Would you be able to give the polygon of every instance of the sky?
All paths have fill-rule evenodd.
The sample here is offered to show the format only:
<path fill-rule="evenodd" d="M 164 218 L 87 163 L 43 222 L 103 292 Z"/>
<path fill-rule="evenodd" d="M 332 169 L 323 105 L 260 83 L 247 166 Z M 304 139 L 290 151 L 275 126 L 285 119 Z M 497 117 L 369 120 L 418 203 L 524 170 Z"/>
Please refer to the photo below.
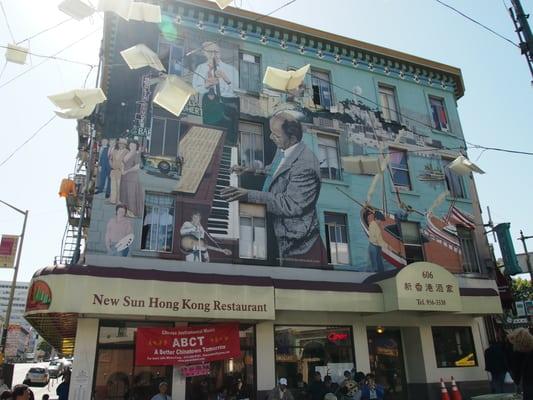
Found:
<path fill-rule="evenodd" d="M 457 103 L 466 140 L 474 144 L 533 152 L 533 87 L 525 59 L 517 48 L 432 0 L 297 0 L 288 6 L 276 12 L 273 16 L 334 33 L 412 54 L 461 68 L 466 88 L 465 94 Z M 18 281 L 29 281 L 36 270 L 52 264 L 54 257 L 59 255 L 67 217 L 65 201 L 58 196 L 60 181 L 73 172 L 77 146 L 77 135 L 74 121 L 55 118 L 0 168 L 0 199 L 24 210 L 30 210 Z M 32 56 L 29 65 L 8 64 L 0 78 L 0 164 L 41 126 L 53 116 L 54 107 L 45 96 L 81 87 L 95 87 L 97 71 L 87 66 L 58 60 L 49 60 L 40 65 L 45 59 Z M 533 220 L 531 211 L 533 156 L 470 149 L 469 155 L 487 174 L 475 176 L 485 222 L 489 219 L 485 207 L 490 207 L 494 223 L 511 222 L 512 238 L 518 238 L 520 229 L 527 235 L 533 235 Z M 75 43 L 57 56 L 90 64 L 97 64 L 99 47 L 102 35 L 102 17 L 96 15 L 80 22 L 71 20 L 30 40 L 29 47 L 35 54 L 52 55 Z M 58 0 L 0 0 L 6 12 L 15 41 L 19 42 L 69 18 L 57 9 Z M 517 43 L 517 36 L 503 0 L 447 0 L 445 1 Z M 23 216 L 0 204 L 0 234 L 19 234 L 22 228 Z M 270 13 L 288 0 L 234 0 L 237 6 L 263 14 Z M 4 19 L 0 14 L 0 47 L 13 41 Z M 13 270 L 0 270 L 0 280 L 12 280 Z M 521 0 L 525 11 L 533 14 L 533 0 Z M 516 252 L 522 252 L 521 242 L 514 241 Z M 528 246 L 533 249 L 533 240 Z"/>

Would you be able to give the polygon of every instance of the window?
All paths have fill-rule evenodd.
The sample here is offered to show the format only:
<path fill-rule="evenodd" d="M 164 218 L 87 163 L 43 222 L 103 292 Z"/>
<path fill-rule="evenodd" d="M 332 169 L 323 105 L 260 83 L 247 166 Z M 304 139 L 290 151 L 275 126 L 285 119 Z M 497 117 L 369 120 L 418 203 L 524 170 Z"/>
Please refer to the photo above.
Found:
<path fill-rule="evenodd" d="M 463 268 L 465 272 L 480 272 L 477 250 L 475 243 L 474 235 L 472 230 L 458 224 L 457 229 L 457 233 L 459 240 L 461 248 L 463 264 Z"/>
<path fill-rule="evenodd" d="M 347 232 L 347 222 L 346 215 L 342 214 L 329 213 L 325 213 L 325 223 L 328 263 L 333 264 L 350 264 L 350 259 Z"/>
<path fill-rule="evenodd" d="M 378 85 L 379 93 L 382 115 L 385 120 L 399 122 L 399 116 L 398 109 L 396 101 L 396 96 L 395 89 L 396 88 L 380 84 Z"/>
<path fill-rule="evenodd" d="M 288 385 L 296 399 L 305 397 L 296 392 L 304 389 L 297 387 L 298 375 L 301 374 L 304 382 L 311 384 L 314 372 L 320 372 L 321 376 L 330 375 L 333 382 L 340 384 L 343 379 L 343 372 L 355 367 L 351 327 L 303 326 L 275 326 L 274 338 L 275 342 L 275 368 L 276 378 L 287 377 Z"/>
<path fill-rule="evenodd" d="M 449 164 L 451 164 L 452 160 L 447 160 L 443 159 L 442 162 L 444 169 L 446 185 L 449 192 L 452 197 L 459 198 L 466 198 L 466 192 L 464 182 L 462 176 L 457 175 L 448 168 Z"/>
<path fill-rule="evenodd" d="M 340 167 L 337 138 L 333 137 L 323 136 L 318 136 L 319 158 L 321 174 L 322 178 L 330 179 L 339 180 L 341 179 L 340 172 Z"/>
<path fill-rule="evenodd" d="M 240 163 L 242 166 L 251 167 L 258 169 L 262 169 L 264 166 L 264 150 L 263 129 L 263 125 L 244 122 L 239 122 L 240 146 Z"/>
<path fill-rule="evenodd" d="M 241 52 L 239 55 L 239 88 L 246 91 L 258 93 L 261 89 L 261 77 L 260 58 L 259 56 Z"/>
<path fill-rule="evenodd" d="M 432 327 L 433 341 L 438 368 L 457 367 L 467 367 L 478 366 L 477 362 L 472 332 L 470 327 Z"/>
<path fill-rule="evenodd" d="M 173 74 L 181 76 L 183 71 L 183 46 L 182 42 L 178 41 L 172 44 L 164 41 L 160 41 L 159 46 L 158 55 L 163 65 L 169 74 Z"/>
<path fill-rule="evenodd" d="M 178 154 L 179 134 L 179 121 L 171 118 L 166 118 L 154 117 L 152 120 L 152 130 L 149 143 L 149 154 L 156 156 L 167 156 L 175 158 Z"/>
<path fill-rule="evenodd" d="M 405 256 L 407 264 L 415 262 L 424 260 L 424 256 L 419 224 L 414 222 L 401 221 L 401 231 L 402 239 L 404 246 Z"/>
<path fill-rule="evenodd" d="M 266 237 L 266 215 L 265 207 L 261 205 L 249 204 L 239 203 L 240 224 L 239 247 L 239 255 L 241 258 L 254 259 L 266 259 L 267 244 Z"/>
<path fill-rule="evenodd" d="M 429 99 L 431 110 L 434 128 L 438 130 L 445 131 L 449 131 L 448 120 L 445 107 L 444 99 L 430 96 Z"/>
<path fill-rule="evenodd" d="M 174 197 L 152 193 L 146 193 L 145 200 L 145 213 L 143 223 L 142 238 L 141 249 L 162 252 L 170 252 L 172 248 L 174 225 Z"/>
<path fill-rule="evenodd" d="M 321 106 L 322 108 L 329 109 L 333 103 L 332 98 L 332 93 L 330 81 L 330 77 L 329 73 L 312 69 L 311 70 L 312 77 L 311 79 L 313 95 L 313 101 L 316 106 Z"/>
<path fill-rule="evenodd" d="M 394 149 L 390 149 L 390 163 L 392 174 L 392 179 L 395 186 L 404 189 L 411 190 L 411 186 L 408 163 L 407 155 L 406 151 L 398 150 Z"/>

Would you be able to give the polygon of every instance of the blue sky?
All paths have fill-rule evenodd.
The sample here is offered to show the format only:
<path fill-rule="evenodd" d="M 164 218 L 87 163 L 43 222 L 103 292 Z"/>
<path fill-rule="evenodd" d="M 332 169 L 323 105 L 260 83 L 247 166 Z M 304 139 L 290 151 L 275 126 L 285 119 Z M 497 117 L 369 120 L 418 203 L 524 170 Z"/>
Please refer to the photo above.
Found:
<path fill-rule="evenodd" d="M 533 89 L 530 84 L 531 78 L 524 58 L 516 48 L 432 0 L 299 0 L 278 12 L 274 16 L 327 31 L 456 66 L 462 69 L 466 89 L 465 96 L 457 102 L 466 141 L 487 146 L 533 151 L 532 127 Z M 75 122 L 55 119 L 0 169 L 0 198 L 30 212 L 18 280 L 28 281 L 37 269 L 51 264 L 59 253 L 66 222 L 65 202 L 57 196 L 61 179 L 72 173 L 77 147 Z M 0 162 L 53 115 L 53 106 L 45 96 L 82 86 L 89 72 L 86 66 L 52 60 L 30 70 L 44 59 L 33 57 L 30 66 L 8 64 L 0 80 L 0 127 Z M 488 151 L 470 150 L 470 156 L 487 174 L 475 176 L 486 221 L 486 206 L 490 206 L 494 222 L 510 222 L 513 238 L 517 237 L 521 228 L 527 235 L 533 235 L 533 221 L 531 215 L 531 171 L 533 167 L 533 157 Z M 68 18 L 57 9 L 58 0 L 2 0 L 16 41 L 20 41 Z M 32 52 L 49 56 L 103 26 L 102 19 L 96 16 L 80 22 L 70 21 L 31 40 L 29 44 Z M 447 2 L 513 40 L 517 41 L 513 26 L 502 0 L 447 0 Z M 61 57 L 96 64 L 101 35 L 100 30 L 61 53 Z M 4 206 L 0 206 L 0 233 L 20 233 L 23 218 Z M 287 0 L 236 0 L 235 5 L 260 13 L 267 13 L 284 4 Z M 0 15 L 0 46 L 12 41 L 6 25 Z M 522 0 L 525 11 L 533 14 L 533 0 Z M 12 279 L 12 270 L 0 271 L 0 279 Z M 94 86 L 96 73 L 92 70 L 87 86 Z M 29 71 L 10 83 L 6 82 L 24 71 Z M 521 243 L 515 240 L 515 250 L 521 252 Z"/>

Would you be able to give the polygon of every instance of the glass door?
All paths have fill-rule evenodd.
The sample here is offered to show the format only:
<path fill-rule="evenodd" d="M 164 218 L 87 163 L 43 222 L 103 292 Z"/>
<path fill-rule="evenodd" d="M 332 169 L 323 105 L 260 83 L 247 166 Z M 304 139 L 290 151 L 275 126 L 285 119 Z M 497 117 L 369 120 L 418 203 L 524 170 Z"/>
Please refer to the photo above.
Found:
<path fill-rule="evenodd" d="M 401 334 L 399 329 L 377 328 L 369 328 L 367 331 L 371 372 L 375 375 L 377 384 L 383 386 L 386 400 L 403 400 L 407 399 L 407 390 L 404 359 L 402 348 Z"/>

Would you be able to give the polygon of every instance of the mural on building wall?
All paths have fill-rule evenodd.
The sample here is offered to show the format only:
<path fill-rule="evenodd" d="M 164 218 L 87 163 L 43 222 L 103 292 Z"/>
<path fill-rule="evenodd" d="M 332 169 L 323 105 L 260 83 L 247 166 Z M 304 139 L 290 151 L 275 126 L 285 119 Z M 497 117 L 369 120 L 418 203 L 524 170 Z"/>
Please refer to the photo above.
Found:
<path fill-rule="evenodd" d="M 159 41 L 158 53 L 168 72 L 180 76 L 197 90 L 179 118 L 153 104 L 140 107 L 136 124 L 145 128 L 132 130 L 124 138 L 101 138 L 98 158 L 99 168 L 89 239 L 89 252 L 135 257 L 153 251 L 163 258 L 200 262 L 225 262 L 319 268 L 345 268 L 371 272 L 380 272 L 424 259 L 457 271 L 462 270 L 463 260 L 457 224 L 472 230 L 476 225 L 458 198 L 467 197 L 465 183 L 446 169 L 443 151 L 451 157 L 455 154 L 423 133 L 385 117 L 382 112 L 353 99 L 335 101 L 330 83 L 312 73 L 297 90 L 282 94 L 262 87 L 260 57 L 243 50 L 242 44 L 212 33 L 181 27 L 178 32 L 164 32 Z M 137 102 L 144 105 L 162 76 L 155 72 L 137 75 Z M 415 189 L 423 191 L 423 201 L 416 199 Z"/>

